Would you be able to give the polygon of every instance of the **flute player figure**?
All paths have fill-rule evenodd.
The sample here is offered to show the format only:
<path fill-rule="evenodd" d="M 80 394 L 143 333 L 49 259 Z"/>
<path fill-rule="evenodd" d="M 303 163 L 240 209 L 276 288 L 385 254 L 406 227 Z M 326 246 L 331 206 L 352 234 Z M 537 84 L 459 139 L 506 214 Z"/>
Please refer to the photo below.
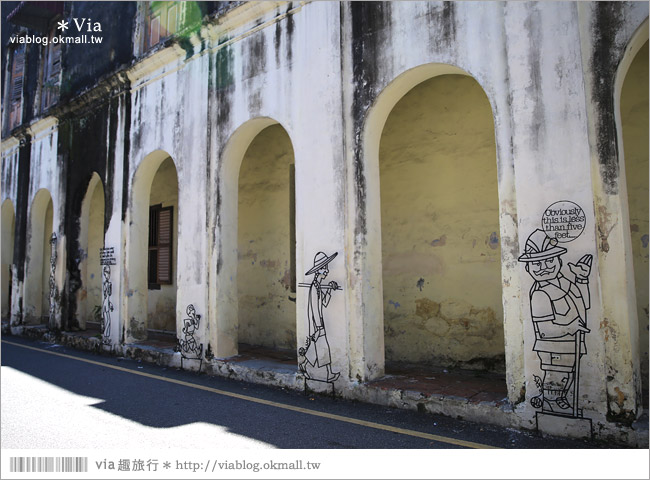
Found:
<path fill-rule="evenodd" d="M 337 256 L 337 252 L 330 256 L 321 251 L 314 256 L 314 265 L 305 275 L 314 275 L 311 284 L 301 284 L 300 286 L 309 287 L 307 312 L 309 327 L 309 335 L 306 341 L 306 347 L 300 348 L 299 354 L 305 358 L 298 366 L 305 378 L 330 383 L 335 382 L 340 376 L 339 372 L 332 372 L 331 365 L 331 353 L 326 331 L 323 312 L 328 305 L 331 299 L 332 292 L 340 289 L 336 281 L 331 281 L 327 284 L 322 284 L 329 273 L 328 265 Z M 307 365 L 319 369 L 325 369 L 326 373 L 325 378 L 315 378 L 307 370 Z"/>
<path fill-rule="evenodd" d="M 567 252 L 566 248 L 558 246 L 556 239 L 548 237 L 543 230 L 537 229 L 527 239 L 524 252 L 518 260 L 525 263 L 525 269 L 535 281 L 529 293 L 530 308 L 535 334 L 535 342 L 533 349 L 538 355 L 544 379 L 534 376 L 541 393 L 531 399 L 531 405 L 543 412 L 577 417 L 581 416 L 581 410 L 577 408 L 580 364 L 581 357 L 587 353 L 584 335 L 590 331 L 587 327 L 587 311 L 590 307 L 589 275 L 591 271 L 593 256 L 586 254 L 575 264 L 569 263 L 568 267 L 575 277 L 573 281 L 561 274 L 562 262 L 561 256 Z M 572 390 L 572 398 L 569 402 L 569 394 Z"/>

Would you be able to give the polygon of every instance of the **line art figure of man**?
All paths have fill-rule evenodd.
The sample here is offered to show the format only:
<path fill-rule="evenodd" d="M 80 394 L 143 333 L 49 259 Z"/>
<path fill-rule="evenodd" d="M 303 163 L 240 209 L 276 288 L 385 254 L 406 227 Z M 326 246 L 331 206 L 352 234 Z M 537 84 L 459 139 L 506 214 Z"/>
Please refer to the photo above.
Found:
<path fill-rule="evenodd" d="M 103 297 L 102 320 L 102 342 L 106 344 L 110 343 L 111 318 L 111 314 L 114 310 L 114 307 L 110 299 L 112 292 L 112 283 L 110 278 L 111 270 L 109 265 L 104 265 L 102 270 L 103 274 Z"/>
<path fill-rule="evenodd" d="M 543 230 L 537 229 L 527 239 L 524 252 L 518 260 L 525 263 L 526 270 L 535 281 L 529 293 L 531 314 L 535 333 L 535 342 L 533 349 L 539 357 L 543 378 L 535 376 L 535 380 L 542 393 L 531 399 L 531 405 L 537 409 L 541 408 L 542 412 L 582 418 L 582 409 L 578 409 L 580 358 L 587 353 L 584 335 L 591 331 L 587 326 L 587 311 L 590 307 L 589 276 L 593 259 L 592 255 L 586 254 L 575 264 L 569 263 L 568 266 L 575 278 L 573 282 L 561 273 L 562 263 L 561 257 L 568 250 L 557 245 L 557 240 L 548 237 Z"/>
<path fill-rule="evenodd" d="M 56 323 L 55 317 L 56 311 L 56 298 L 58 294 L 57 290 L 55 274 L 56 274 L 57 250 L 57 236 L 54 231 L 51 235 L 49 242 L 51 249 L 50 266 L 49 289 L 49 324 L 53 327 Z"/>
<path fill-rule="evenodd" d="M 328 285 L 322 283 L 329 273 L 328 264 L 338 255 L 338 251 L 329 256 L 323 252 L 318 252 L 314 258 L 314 265 L 305 275 L 314 275 L 312 282 L 298 284 L 302 287 L 309 287 L 307 312 L 309 327 L 309 335 L 306 341 L 306 346 L 299 349 L 300 356 L 304 356 L 304 360 L 298 365 L 305 378 L 330 383 L 335 382 L 340 376 L 339 372 L 333 373 L 331 367 L 331 353 L 324 322 L 323 311 L 328 305 L 331 299 L 332 290 L 342 290 L 336 281 L 330 281 Z M 326 372 L 326 378 L 315 378 L 307 370 L 307 365 L 320 369 L 325 368 Z"/>
<path fill-rule="evenodd" d="M 199 371 L 200 371 L 202 363 L 202 356 L 203 345 L 198 343 L 193 334 L 199 329 L 201 315 L 196 314 L 195 307 L 190 303 L 186 309 L 187 316 L 189 317 L 183 320 L 184 326 L 182 330 L 184 337 L 183 339 L 178 339 L 175 351 L 181 352 L 181 368 L 183 359 L 196 359 L 201 360 Z"/>

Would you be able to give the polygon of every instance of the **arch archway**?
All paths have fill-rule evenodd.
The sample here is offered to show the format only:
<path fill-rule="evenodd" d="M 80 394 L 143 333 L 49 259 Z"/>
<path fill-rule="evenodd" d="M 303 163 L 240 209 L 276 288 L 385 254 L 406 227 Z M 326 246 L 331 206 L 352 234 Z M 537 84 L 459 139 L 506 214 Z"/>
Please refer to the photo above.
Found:
<path fill-rule="evenodd" d="M 178 230 L 178 178 L 175 163 L 167 152 L 158 150 L 146 156 L 135 173 L 132 184 L 130 211 L 131 217 L 127 254 L 127 287 L 128 297 L 127 342 L 142 341 L 153 336 L 161 335 L 173 342 L 176 337 L 177 258 Z"/>
<path fill-rule="evenodd" d="M 100 250 L 104 245 L 104 190 L 102 182 L 98 174 L 92 173 L 81 207 L 79 243 L 81 261 L 79 267 L 81 276 L 82 286 L 77 292 L 77 320 L 80 328 L 85 329 L 88 323 L 98 330 L 101 322 L 102 282 L 100 259 Z"/>
<path fill-rule="evenodd" d="M 295 244 L 294 156 L 291 141 L 286 131 L 278 123 L 267 127 L 254 137 L 241 161 L 238 183 L 238 265 L 237 269 L 239 344 L 243 346 L 260 346 L 292 350 L 296 349 L 296 302 Z"/>
<path fill-rule="evenodd" d="M 220 205 L 218 226 L 220 243 L 215 280 L 215 303 L 217 311 L 216 353 L 220 356 L 235 355 L 239 350 L 239 342 L 276 348 L 296 348 L 295 261 L 295 229 L 293 217 L 291 174 L 293 162 L 292 143 L 285 129 L 276 121 L 265 116 L 247 121 L 233 133 L 224 149 L 218 187 Z M 269 315 L 272 321 L 265 324 Z"/>
<path fill-rule="evenodd" d="M 360 152 L 355 158 L 354 179 L 356 202 L 350 212 L 355 233 L 353 263 L 356 280 L 360 287 L 353 297 L 353 315 L 361 321 L 351 334 L 350 343 L 355 351 L 361 352 L 365 371 L 358 373 L 366 378 L 375 378 L 383 374 L 385 360 L 384 305 L 396 309 L 395 299 L 384 298 L 382 251 L 382 214 L 380 180 L 380 149 L 383 131 L 390 114 L 405 95 L 424 82 L 440 77 L 451 75 L 473 82 L 483 96 L 484 106 L 492 126 L 493 107 L 483 88 L 467 72 L 453 65 L 441 64 L 426 64 L 406 71 L 386 86 L 375 101 L 364 123 Z M 508 265 L 516 265 L 515 254 L 504 248 L 498 262 L 495 254 L 502 245 L 517 242 L 516 224 L 502 219 L 516 218 L 514 188 L 514 177 L 511 166 L 500 165 L 498 155 L 492 146 L 489 163 L 500 174 L 494 174 L 497 195 L 491 194 L 492 204 L 496 209 L 499 220 L 491 231 L 480 236 L 481 247 L 488 248 L 498 267 L 497 285 L 503 288 L 502 295 L 493 300 L 494 319 L 499 315 L 499 303 L 505 305 L 504 299 L 518 297 L 517 283 L 510 280 L 514 273 L 508 270 Z M 519 401 L 524 382 L 523 361 L 523 342 L 510 342 L 505 352 L 505 367 L 509 399 Z M 508 314 L 489 322 L 494 328 L 491 334 L 496 338 L 495 329 L 503 328 L 504 336 L 523 335 L 518 305 L 508 308 Z M 435 311 L 442 304 L 431 299 L 432 303 L 422 300 L 419 309 L 415 303 L 416 318 L 421 322 L 428 320 L 430 311 Z M 503 369 L 502 355 L 503 349 L 500 345 L 501 351 L 495 355 L 488 354 L 482 361 L 462 360 L 468 366 L 495 369 L 489 358 L 497 359 Z M 420 284 L 424 290 L 428 278 L 418 275 L 409 288 L 420 294 Z M 445 231 L 429 239 L 429 247 L 434 250 L 448 239 L 442 238 Z M 489 141 L 494 145 L 496 136 L 493 125 Z M 468 310 L 464 304 L 459 310 Z M 474 309 L 470 305 L 468 314 Z"/>
<path fill-rule="evenodd" d="M 489 102 L 483 90 L 472 77 L 448 73 L 421 82 L 403 96 L 393 108 L 383 128 L 379 149 L 385 349 L 388 371 L 390 362 L 403 362 L 504 372 L 505 351 L 504 346 L 498 189 L 494 126 Z"/>
<path fill-rule="evenodd" d="M 50 263 L 51 255 L 50 238 L 53 232 L 53 204 L 51 196 L 47 189 L 39 189 L 35 195 L 30 208 L 28 234 L 27 260 L 24 293 L 24 323 L 29 324 L 47 323 L 49 316 L 49 291 Z"/>
<path fill-rule="evenodd" d="M 1 243 L 1 259 L 2 306 L 1 315 L 3 320 L 8 319 L 11 314 L 12 269 L 14 249 L 15 225 L 15 212 L 13 203 L 8 198 L 2 203 L 1 212 Z"/>
<path fill-rule="evenodd" d="M 634 39 L 626 56 L 626 60 L 619 75 L 619 137 L 622 146 L 620 154 L 621 160 L 621 177 L 625 178 L 627 209 L 629 216 L 629 229 L 634 277 L 634 292 L 636 299 L 636 313 L 638 320 L 638 345 L 643 388 L 647 393 L 648 385 L 648 288 L 649 252 L 648 197 L 649 193 L 648 180 L 649 173 L 648 166 L 648 130 L 649 126 L 648 119 L 648 37 L 646 24 L 645 29 Z"/>

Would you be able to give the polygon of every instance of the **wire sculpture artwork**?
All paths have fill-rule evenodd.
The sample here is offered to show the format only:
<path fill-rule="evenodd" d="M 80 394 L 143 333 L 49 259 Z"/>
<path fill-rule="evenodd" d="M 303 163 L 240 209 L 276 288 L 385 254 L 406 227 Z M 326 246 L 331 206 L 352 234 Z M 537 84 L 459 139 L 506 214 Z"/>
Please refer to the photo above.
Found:
<path fill-rule="evenodd" d="M 199 369 L 201 372 L 203 356 L 202 358 L 203 349 L 203 345 L 198 343 L 193 334 L 198 330 L 200 323 L 201 315 L 197 314 L 193 305 L 194 304 L 189 304 L 186 310 L 188 318 L 184 319 L 183 322 L 184 326 L 182 330 L 184 337 L 183 339 L 177 339 L 177 344 L 173 351 L 181 352 L 181 368 L 183 368 L 183 360 L 200 360 Z"/>
<path fill-rule="evenodd" d="M 111 301 L 112 290 L 111 273 L 110 265 L 103 265 L 102 274 L 103 272 L 102 285 L 103 294 L 102 303 L 102 321 L 101 325 L 102 337 L 102 343 L 109 346 L 111 343 L 110 335 L 111 327 L 111 314 L 114 310 L 114 307 Z"/>
<path fill-rule="evenodd" d="M 57 236 L 55 232 L 53 232 L 49 241 L 51 249 L 50 265 L 49 288 L 49 325 L 54 327 L 55 323 L 56 305 L 57 290 L 55 277 L 57 257 Z"/>
<path fill-rule="evenodd" d="M 566 248 L 559 246 L 556 238 L 550 238 L 544 230 L 537 229 L 527 239 L 523 253 L 518 260 L 525 263 L 525 268 L 534 281 L 529 294 L 530 309 L 535 335 L 534 349 L 540 361 L 541 376 L 533 375 L 539 393 L 530 399 L 530 403 L 539 413 L 572 418 L 583 418 L 583 410 L 578 406 L 579 394 L 581 357 L 587 354 L 585 335 L 591 331 L 587 326 L 587 312 L 590 307 L 589 277 L 594 257 L 589 254 L 583 255 L 577 263 L 567 263 L 574 280 L 567 277 L 561 272 L 563 264 L 561 256 L 568 252 Z"/>
<path fill-rule="evenodd" d="M 337 257 L 338 251 L 329 256 L 323 252 L 319 252 L 315 255 L 313 267 L 304 274 L 314 276 L 311 283 L 300 283 L 298 287 L 309 288 L 307 307 L 309 334 L 306 339 L 305 346 L 300 348 L 298 353 L 303 359 L 299 364 L 299 368 L 305 379 L 305 383 L 310 380 L 332 384 L 340 377 L 340 372 L 333 372 L 331 365 L 331 352 L 324 321 L 324 309 L 328 306 L 333 291 L 343 290 L 335 281 L 331 281 L 327 284 L 323 283 L 329 272 L 328 264 Z"/>
<path fill-rule="evenodd" d="M 111 343 L 110 335 L 111 331 L 111 313 L 115 310 L 111 300 L 112 291 L 111 270 L 111 265 L 116 265 L 116 260 L 113 246 L 112 247 L 100 248 L 100 264 L 102 267 L 102 313 L 101 321 L 102 343 L 109 346 Z"/>

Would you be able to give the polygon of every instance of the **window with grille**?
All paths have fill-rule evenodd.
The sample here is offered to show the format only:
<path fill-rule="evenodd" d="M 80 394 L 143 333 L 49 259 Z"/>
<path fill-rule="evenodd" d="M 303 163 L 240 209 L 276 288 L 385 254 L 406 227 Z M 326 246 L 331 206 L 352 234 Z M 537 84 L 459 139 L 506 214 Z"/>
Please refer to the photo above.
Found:
<path fill-rule="evenodd" d="M 173 228 L 173 207 L 162 207 L 162 203 L 150 207 L 149 222 L 148 263 L 148 281 L 150 289 L 155 289 L 164 284 L 172 284 Z"/>
<path fill-rule="evenodd" d="M 44 49 L 43 59 L 44 63 L 43 68 L 43 72 L 41 98 L 41 111 L 44 111 L 53 105 L 58 101 L 60 89 L 61 69 L 61 56 L 62 48 L 60 43 L 51 43 L 52 37 L 56 35 L 56 30 L 54 27 L 49 34 L 50 41 Z"/>
<path fill-rule="evenodd" d="M 179 30 L 180 10 L 182 2 L 164 1 L 156 1 L 149 4 L 146 21 L 146 49 L 150 48 L 156 45 L 166 38 L 174 34 Z"/>
<path fill-rule="evenodd" d="M 22 108 L 23 92 L 25 61 L 25 45 L 23 44 L 13 50 L 9 99 L 10 106 L 9 107 L 9 128 L 12 129 L 19 125 L 22 120 Z"/>

